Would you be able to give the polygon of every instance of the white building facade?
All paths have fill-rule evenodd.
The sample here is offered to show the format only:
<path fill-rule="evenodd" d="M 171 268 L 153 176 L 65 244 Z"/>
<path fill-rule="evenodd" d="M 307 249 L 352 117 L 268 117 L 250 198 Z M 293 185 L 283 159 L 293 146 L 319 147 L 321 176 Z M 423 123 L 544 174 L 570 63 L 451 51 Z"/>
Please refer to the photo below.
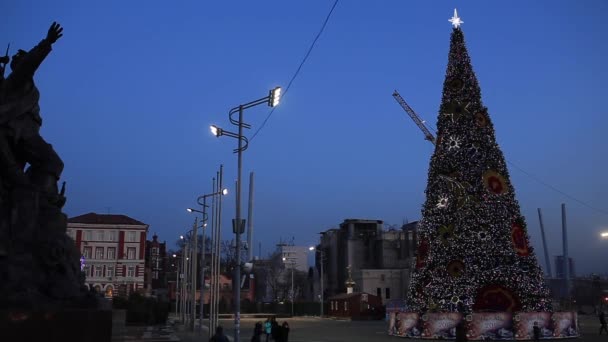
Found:
<path fill-rule="evenodd" d="M 67 234 L 74 239 L 76 245 L 84 259 L 84 270 L 86 277 L 86 284 L 89 288 L 93 288 L 109 297 L 120 295 L 127 296 L 132 292 L 144 292 L 145 254 L 145 247 L 147 235 L 148 225 L 125 215 L 106 215 L 89 213 L 68 219 Z"/>
<path fill-rule="evenodd" d="M 287 268 L 292 268 L 292 267 L 296 270 L 304 272 L 308 272 L 308 254 L 310 253 L 308 247 L 304 246 L 298 246 L 283 244 L 278 245 L 283 259 Z"/>

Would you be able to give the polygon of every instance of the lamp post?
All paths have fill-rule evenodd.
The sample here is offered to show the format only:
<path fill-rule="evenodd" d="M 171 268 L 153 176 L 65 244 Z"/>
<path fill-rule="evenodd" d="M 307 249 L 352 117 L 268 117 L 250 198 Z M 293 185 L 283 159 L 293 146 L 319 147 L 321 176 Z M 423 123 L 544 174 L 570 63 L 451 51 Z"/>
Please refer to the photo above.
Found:
<path fill-rule="evenodd" d="M 323 250 L 317 249 L 313 246 L 309 247 L 309 251 L 314 251 L 320 254 L 321 258 L 321 267 L 320 272 L 321 270 L 320 277 L 320 318 L 324 317 L 323 316 L 324 295 L 324 285 L 323 287 L 324 276 L 323 272 L 324 266 L 324 254 Z"/>
<path fill-rule="evenodd" d="M 181 312 L 183 319 L 182 321 L 184 322 L 189 319 L 191 313 L 191 309 L 188 304 L 189 277 L 193 277 L 192 274 L 193 269 L 191 268 L 192 263 L 187 263 L 191 259 L 187 256 L 191 251 L 188 245 L 185 241 L 185 235 L 190 235 L 190 245 L 192 242 L 193 230 L 189 230 L 189 231 L 180 236 L 180 239 L 185 242 L 182 247 L 182 267 L 184 274 L 182 282 L 181 296 L 181 305 L 182 309 Z"/>
<path fill-rule="evenodd" d="M 296 263 L 292 260 L 288 263 L 291 267 L 291 315 L 293 318 L 294 314 L 294 301 L 295 297 L 294 284 L 294 269 L 296 265 Z M 282 259 L 285 263 L 287 260 L 287 258 L 283 257 Z"/>
<path fill-rule="evenodd" d="M 265 103 L 274 108 L 280 101 L 281 88 L 277 87 L 269 91 L 269 95 L 260 99 L 243 104 L 233 108 L 229 112 L 229 116 L 230 122 L 238 127 L 238 133 L 226 131 L 214 125 L 210 126 L 212 134 L 218 137 L 225 135 L 234 138 L 238 140 L 238 147 L 233 152 L 237 153 L 238 162 L 237 173 L 236 206 L 236 211 L 235 220 L 233 223 L 233 230 L 235 234 L 236 246 L 236 264 L 234 278 L 235 287 L 234 288 L 234 297 L 235 309 L 234 322 L 235 326 L 234 337 L 234 342 L 240 342 L 240 301 L 241 243 L 241 233 L 245 225 L 241 217 L 241 194 L 242 156 L 242 152 L 247 148 L 248 140 L 243 134 L 243 128 L 251 128 L 251 126 L 243 122 L 243 110 Z M 238 112 L 238 121 L 234 120 L 231 116 Z"/>
<path fill-rule="evenodd" d="M 175 310 L 176 317 L 179 317 L 178 304 L 179 303 L 178 298 L 179 281 L 180 269 L 180 264 L 178 259 L 177 261 L 175 261 L 177 265 L 176 279 L 175 292 Z M 178 257 L 177 256 L 175 253 L 171 256 L 174 258 Z"/>
<path fill-rule="evenodd" d="M 228 193 L 228 189 L 223 189 L 220 191 L 204 195 L 198 197 L 197 202 L 201 205 L 203 209 L 202 211 L 191 208 L 186 208 L 189 213 L 196 212 L 203 214 L 202 223 L 202 243 L 201 252 L 200 281 L 200 317 L 199 332 L 202 332 L 203 321 L 204 317 L 204 299 L 205 277 L 205 255 L 206 251 L 205 234 L 205 229 L 207 225 L 207 221 L 208 217 L 206 210 L 209 206 L 205 203 L 207 198 L 212 196 L 221 195 L 226 196 Z M 201 200 L 203 201 L 201 204 Z"/>

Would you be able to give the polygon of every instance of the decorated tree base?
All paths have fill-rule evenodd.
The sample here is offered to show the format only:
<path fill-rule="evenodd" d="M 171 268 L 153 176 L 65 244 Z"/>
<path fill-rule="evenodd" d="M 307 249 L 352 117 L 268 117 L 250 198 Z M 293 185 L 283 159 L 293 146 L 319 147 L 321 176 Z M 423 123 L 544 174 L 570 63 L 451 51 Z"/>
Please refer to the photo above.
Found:
<path fill-rule="evenodd" d="M 388 334 L 394 336 L 418 339 L 456 339 L 458 324 L 462 324 L 468 340 L 530 340 L 534 338 L 533 329 L 536 322 L 540 330 L 540 339 L 559 339 L 580 337 L 577 312 L 519 312 L 515 313 L 505 312 L 474 312 L 465 316 L 457 312 L 429 313 L 406 312 L 394 310 L 388 312 Z"/>

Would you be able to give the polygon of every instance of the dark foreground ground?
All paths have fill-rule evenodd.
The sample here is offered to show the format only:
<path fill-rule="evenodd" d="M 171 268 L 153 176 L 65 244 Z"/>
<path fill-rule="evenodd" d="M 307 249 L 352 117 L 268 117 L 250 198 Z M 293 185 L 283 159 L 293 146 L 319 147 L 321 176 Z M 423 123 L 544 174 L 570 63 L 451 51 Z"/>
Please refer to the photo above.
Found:
<path fill-rule="evenodd" d="M 386 335 L 386 323 L 382 321 L 348 321 L 312 318 L 304 318 L 284 319 L 290 323 L 290 330 L 289 342 L 343 342 L 384 341 L 400 342 L 413 341 L 426 341 L 407 339 Z M 597 318 L 592 316 L 580 316 L 579 321 L 583 334 L 582 338 L 567 340 L 563 341 L 608 342 L 608 335 L 598 335 L 599 325 Z M 260 320 L 250 319 L 243 319 L 241 323 L 241 342 L 250 342 L 255 322 Z M 177 334 L 183 342 L 207 341 L 205 328 L 204 338 L 196 333 L 180 331 Z M 232 342 L 233 333 L 233 320 L 221 320 L 220 323 Z"/>

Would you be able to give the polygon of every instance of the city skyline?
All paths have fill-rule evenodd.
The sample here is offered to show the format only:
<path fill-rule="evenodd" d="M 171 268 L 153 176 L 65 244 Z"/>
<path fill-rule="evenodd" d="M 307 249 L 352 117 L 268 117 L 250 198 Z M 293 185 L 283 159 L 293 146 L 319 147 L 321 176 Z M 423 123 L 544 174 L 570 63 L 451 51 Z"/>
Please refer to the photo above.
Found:
<path fill-rule="evenodd" d="M 262 241 L 265 256 L 281 238 L 294 238 L 298 245 L 318 244 L 318 232 L 337 226 L 346 218 L 379 219 L 391 225 L 420 219 L 429 162 L 433 148 L 390 95 L 396 88 L 432 129 L 436 124 L 446 63 L 453 8 L 458 7 L 471 58 L 482 88 L 482 97 L 494 122 L 498 143 L 510 162 L 509 171 L 540 265 L 545 265 L 536 208 L 542 208 L 550 258 L 561 254 L 561 203 L 566 203 L 571 257 L 576 261 L 578 274 L 608 272 L 597 261 L 608 257 L 607 240 L 600 239 L 600 231 L 608 229 L 605 201 L 608 183 L 603 175 L 608 166 L 602 152 L 608 148 L 602 133 L 608 122 L 602 101 L 608 69 L 602 62 L 608 55 L 603 15 L 608 9 L 606 2 L 592 1 L 581 4 L 565 1 L 487 3 L 476 1 L 438 4 L 390 2 L 381 5 L 340 2 L 289 92 L 244 154 L 244 176 L 255 171 L 254 247 Z M 57 20 L 66 30 L 35 77 L 41 93 L 42 132 L 64 160 L 67 185 L 66 213 L 71 217 L 93 212 L 127 215 L 145 223 L 172 246 L 195 218 L 184 209 L 195 206 L 197 196 L 212 192 L 212 178 L 223 163 L 230 195 L 224 199 L 224 239 L 231 239 L 230 219 L 234 216 L 235 141 L 214 138 L 207 129 L 212 123 L 230 130 L 226 112 L 236 105 L 265 96 L 274 86 L 287 86 L 333 4 L 319 0 L 300 4 L 272 2 L 263 7 L 248 2 L 203 4 L 192 2 L 169 5 L 160 3 L 124 4 L 114 0 L 100 4 L 25 1 L 0 6 L 6 17 L 0 24 L 0 47 L 11 42 L 11 51 L 31 48 L 43 38 L 50 23 Z M 245 118 L 253 127 L 245 133 L 251 138 L 271 110 L 262 106 L 246 111 Z M 534 177 L 596 208 L 591 209 L 539 183 Z M 248 182 L 243 185 L 243 208 L 246 204 Z M 505 23 L 508 14 L 516 21 Z"/>

